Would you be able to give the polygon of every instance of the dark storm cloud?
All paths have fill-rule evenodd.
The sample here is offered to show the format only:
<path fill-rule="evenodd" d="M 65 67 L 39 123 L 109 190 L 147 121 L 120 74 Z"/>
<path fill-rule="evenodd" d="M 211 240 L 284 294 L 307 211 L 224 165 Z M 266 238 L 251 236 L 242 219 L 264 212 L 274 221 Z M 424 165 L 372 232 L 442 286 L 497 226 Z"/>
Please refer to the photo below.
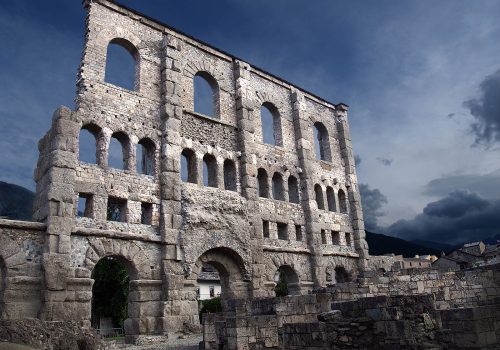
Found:
<path fill-rule="evenodd" d="M 500 142 L 500 70 L 495 73 L 486 77 L 480 85 L 480 89 L 481 93 L 480 97 L 463 102 L 466 108 L 467 106 L 475 120 L 471 125 L 471 130 L 475 137 L 475 145 L 484 145 L 488 147 L 497 142 Z"/>
<path fill-rule="evenodd" d="M 394 159 L 390 159 L 381 157 L 378 157 L 375 159 L 383 165 L 386 166 L 390 166 L 392 164 L 393 160 Z"/>
<path fill-rule="evenodd" d="M 445 176 L 431 181 L 425 186 L 424 193 L 432 196 L 444 196 L 451 192 L 459 190 L 467 190 L 471 192 L 474 192 L 487 199 L 495 199 L 500 198 L 500 169 L 489 174 L 479 175 L 475 174 L 459 175 Z"/>
<path fill-rule="evenodd" d="M 386 232 L 408 240 L 420 239 L 451 244 L 456 244 L 484 239 L 485 238 L 494 236 L 500 233 L 500 199 L 494 200 L 487 200 L 481 197 L 477 194 L 465 191 L 455 191 L 440 200 L 427 204 L 422 213 L 418 215 L 412 220 L 400 220 L 388 227 Z"/>
<path fill-rule="evenodd" d="M 366 184 L 360 184 L 359 187 L 363 209 L 364 218 L 365 224 L 366 229 L 370 231 L 380 231 L 378 224 L 378 218 L 385 214 L 382 209 L 384 205 L 388 202 L 386 196 L 377 189 L 372 189 Z"/>

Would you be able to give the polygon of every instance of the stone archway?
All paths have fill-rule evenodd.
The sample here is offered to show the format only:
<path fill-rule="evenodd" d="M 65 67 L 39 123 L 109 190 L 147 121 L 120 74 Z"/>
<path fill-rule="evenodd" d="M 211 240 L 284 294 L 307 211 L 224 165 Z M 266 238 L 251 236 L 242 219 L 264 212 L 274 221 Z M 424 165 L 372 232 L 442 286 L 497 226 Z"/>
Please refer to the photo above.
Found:
<path fill-rule="evenodd" d="M 227 301 L 234 299 L 241 299 L 249 297 L 250 280 L 248 271 L 245 267 L 244 261 L 238 253 L 231 248 L 223 247 L 217 247 L 206 251 L 198 258 L 184 284 L 184 288 L 190 291 L 190 297 L 195 303 L 191 306 L 193 310 L 198 308 L 197 300 L 197 280 L 204 264 L 207 264 L 216 269 L 220 278 L 220 284 L 221 290 L 220 294 L 221 304 L 223 310 L 227 308 Z M 195 318 L 198 318 L 197 313 Z"/>
<path fill-rule="evenodd" d="M 91 324 L 93 328 L 100 329 L 100 334 L 106 336 L 118 334 L 117 329 L 124 327 L 124 324 L 129 317 L 129 301 L 130 281 L 137 279 L 137 273 L 132 263 L 119 256 L 107 256 L 100 259 L 94 267 L 91 277 L 94 281 L 92 288 L 91 315 Z"/>
<path fill-rule="evenodd" d="M 99 238 L 88 238 L 89 245 L 85 257 L 85 268 L 91 273 L 100 260 L 111 257 L 118 260 L 123 263 L 127 270 L 128 275 L 130 279 L 129 285 L 128 304 L 128 317 L 124 323 L 124 329 L 127 342 L 132 342 L 138 336 L 144 334 L 156 334 L 161 331 L 161 316 L 159 312 L 161 305 L 162 280 L 155 275 L 155 265 L 151 265 L 149 256 L 145 248 L 133 241 L 115 239 Z M 91 315 L 89 311 L 88 320 L 90 321 Z M 92 284 L 88 288 L 92 291 Z"/>
<path fill-rule="evenodd" d="M 281 265 L 277 270 L 274 277 L 274 280 L 276 284 L 275 290 L 276 296 L 295 295 L 300 294 L 300 281 L 297 273 L 291 266 L 287 265 Z"/>

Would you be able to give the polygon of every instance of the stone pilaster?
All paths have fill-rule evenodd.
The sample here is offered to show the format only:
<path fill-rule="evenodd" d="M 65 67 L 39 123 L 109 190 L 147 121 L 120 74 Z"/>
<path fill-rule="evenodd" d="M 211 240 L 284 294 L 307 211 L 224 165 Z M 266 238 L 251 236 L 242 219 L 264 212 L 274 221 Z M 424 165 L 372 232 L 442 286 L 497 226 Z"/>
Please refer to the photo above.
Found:
<path fill-rule="evenodd" d="M 253 297 L 265 296 L 263 276 L 264 271 L 263 254 L 262 220 L 259 212 L 259 208 L 257 188 L 257 168 L 252 160 L 255 147 L 253 140 L 254 139 L 255 125 L 252 117 L 255 104 L 250 95 L 249 83 L 251 66 L 244 62 L 236 60 L 234 63 L 234 69 L 236 97 L 236 114 L 238 125 L 237 140 L 238 144 L 238 148 L 241 153 L 239 168 L 241 183 L 241 193 L 247 200 L 247 207 L 249 216 L 252 256 L 252 279 Z"/>
<path fill-rule="evenodd" d="M 291 93 L 291 98 L 293 105 L 293 118 L 296 137 L 296 144 L 299 163 L 302 170 L 300 174 L 300 181 L 302 197 L 301 198 L 301 204 L 304 212 L 305 222 L 305 237 L 311 252 L 311 263 L 314 286 L 318 287 L 322 285 L 321 270 L 320 272 L 322 254 L 320 229 L 317 223 L 317 217 L 318 213 L 311 205 L 311 201 L 315 200 L 314 184 L 311 180 L 310 175 L 312 171 L 311 162 L 314 157 L 313 149 L 314 145 L 309 141 L 308 134 L 309 126 L 305 114 L 305 101 L 303 93 L 299 90 L 293 89 Z"/>
<path fill-rule="evenodd" d="M 354 246 L 356 251 L 359 255 L 358 263 L 358 267 L 360 271 L 366 270 L 369 256 L 368 251 L 368 246 L 365 239 L 364 222 L 360 196 L 355 168 L 355 164 L 347 116 L 347 105 L 339 104 L 336 110 L 336 125 L 339 136 L 341 156 L 345 165 L 344 166 L 347 181 L 346 185 L 348 193 L 347 193 L 349 204 L 349 212 L 354 232 Z"/>

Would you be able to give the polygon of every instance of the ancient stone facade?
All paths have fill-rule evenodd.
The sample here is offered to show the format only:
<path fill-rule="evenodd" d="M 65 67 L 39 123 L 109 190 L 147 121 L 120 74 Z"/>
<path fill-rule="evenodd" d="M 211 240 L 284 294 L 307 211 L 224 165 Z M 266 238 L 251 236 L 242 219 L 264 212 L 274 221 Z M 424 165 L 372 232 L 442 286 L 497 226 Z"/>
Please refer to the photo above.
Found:
<path fill-rule="evenodd" d="M 352 279 L 367 268 L 368 256 L 347 116 L 347 105 L 329 103 L 245 62 L 131 10 L 106 0 L 85 1 L 88 13 L 85 45 L 78 75 L 75 111 L 62 106 L 54 114 L 51 128 L 39 143 L 40 156 L 35 173 L 36 191 L 34 218 L 38 223 L 0 222 L 2 229 L 0 252 L 4 277 L 2 316 L 6 318 L 38 317 L 45 320 L 79 320 L 85 325 L 91 325 L 92 269 L 104 257 L 112 256 L 126 263 L 130 274 L 129 315 L 124 327 L 128 335 L 151 334 L 163 335 L 179 331 L 187 324 L 198 324 L 196 281 L 203 262 L 216 267 L 221 277 L 223 299 L 273 296 L 277 270 L 285 274 L 291 294 L 305 294 L 309 289 Z M 105 82 L 108 45 L 112 43 L 126 48 L 135 60 L 135 89 L 129 90 Z M 195 76 L 201 76 L 209 82 L 213 90 L 215 114 L 211 117 L 194 111 L 195 91 L 193 81 Z M 96 165 L 79 161 L 79 136 L 84 129 L 95 136 Z M 275 145 L 265 144 L 260 114 L 262 105 L 272 111 Z M 110 141 L 114 138 L 121 142 L 124 169 L 108 167 Z M 182 181 L 182 158 L 187 164 L 187 181 Z M 78 202 L 85 199 L 84 212 L 77 216 Z M 208 169 L 208 186 L 204 186 L 204 163 Z M 137 171 L 136 162 L 148 163 L 142 171 Z M 141 157 L 137 156 L 137 147 L 143 147 Z M 110 220 L 110 216 L 116 213 L 120 220 Z"/>

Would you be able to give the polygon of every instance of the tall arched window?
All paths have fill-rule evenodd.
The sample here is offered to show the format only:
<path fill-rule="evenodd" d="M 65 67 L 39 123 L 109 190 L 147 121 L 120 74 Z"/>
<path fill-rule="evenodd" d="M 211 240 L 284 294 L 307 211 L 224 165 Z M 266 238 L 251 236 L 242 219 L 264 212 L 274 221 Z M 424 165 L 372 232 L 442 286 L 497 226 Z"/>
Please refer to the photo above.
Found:
<path fill-rule="evenodd" d="M 217 163 L 216 159 L 213 155 L 207 154 L 203 157 L 203 183 L 205 186 L 212 187 L 217 187 Z"/>
<path fill-rule="evenodd" d="M 184 182 L 197 183 L 197 171 L 196 156 L 194 152 L 190 149 L 184 149 L 181 154 L 181 180 Z"/>
<path fill-rule="evenodd" d="M 282 140 L 281 123 L 280 116 L 277 109 L 273 104 L 267 102 L 262 105 L 260 110 L 261 114 L 262 138 L 263 142 L 269 144 L 280 146 L 282 146 Z"/>
<path fill-rule="evenodd" d="M 121 38 L 115 38 L 108 44 L 106 60 L 105 78 L 105 82 L 113 84 L 129 90 L 138 90 L 139 82 L 139 54 L 137 49 L 133 44 L 126 40 Z"/>
<path fill-rule="evenodd" d="M 317 205 L 318 209 L 324 210 L 324 204 L 323 191 L 320 185 L 318 184 L 317 183 L 314 187 L 315 194 L 315 198 Z"/>
<path fill-rule="evenodd" d="M 349 282 L 349 275 L 345 268 L 341 266 L 337 266 L 334 270 L 335 274 L 335 281 L 338 283 L 344 283 Z"/>
<path fill-rule="evenodd" d="M 154 142 L 147 138 L 142 138 L 138 143 L 136 152 L 137 168 L 137 172 L 140 174 L 150 175 L 154 175 L 155 169 L 155 146 Z"/>
<path fill-rule="evenodd" d="M 272 188 L 273 198 L 276 200 L 282 200 L 282 202 L 285 198 L 284 194 L 283 177 L 278 173 L 274 173 L 273 177 L 272 178 Z"/>
<path fill-rule="evenodd" d="M 326 127 L 322 123 L 316 122 L 313 127 L 314 135 L 314 139 L 316 159 L 321 160 L 327 161 L 331 161 L 331 157 L 329 141 L 328 133 Z"/>
<path fill-rule="evenodd" d="M 86 163 L 97 164 L 98 162 L 98 146 L 97 148 L 98 139 L 101 135 L 101 129 L 97 126 L 93 124 L 87 124 L 82 127 L 80 131 L 79 138 L 79 160 Z"/>
<path fill-rule="evenodd" d="M 348 205 L 346 196 L 345 192 L 341 189 L 340 188 L 338 192 L 338 196 L 339 208 L 341 213 L 347 213 L 348 211 Z"/>
<path fill-rule="evenodd" d="M 297 178 L 293 176 L 289 176 L 288 181 L 288 185 L 289 201 L 292 203 L 299 203 L 300 199 L 299 198 L 299 189 L 298 182 Z"/>
<path fill-rule="evenodd" d="M 336 210 L 335 195 L 334 191 L 332 187 L 328 186 L 326 189 L 326 193 L 328 206 L 328 210 L 332 212 L 335 212 Z"/>
<path fill-rule="evenodd" d="M 128 170 L 130 144 L 128 136 L 122 132 L 114 132 L 111 137 L 108 152 L 108 166 L 112 168 Z"/>
<path fill-rule="evenodd" d="M 207 72 L 201 71 L 196 74 L 193 79 L 194 91 L 194 112 L 202 114 L 214 118 L 219 117 L 219 88 L 216 80 Z"/>
<path fill-rule="evenodd" d="M 235 191 L 237 190 L 237 180 L 235 163 L 231 160 L 227 158 L 224 162 L 223 168 L 224 174 L 224 187 L 226 190 Z"/>
<path fill-rule="evenodd" d="M 259 167 L 257 177 L 257 181 L 258 191 L 259 197 L 268 198 L 269 198 L 269 189 L 267 172 L 263 169 Z"/>

